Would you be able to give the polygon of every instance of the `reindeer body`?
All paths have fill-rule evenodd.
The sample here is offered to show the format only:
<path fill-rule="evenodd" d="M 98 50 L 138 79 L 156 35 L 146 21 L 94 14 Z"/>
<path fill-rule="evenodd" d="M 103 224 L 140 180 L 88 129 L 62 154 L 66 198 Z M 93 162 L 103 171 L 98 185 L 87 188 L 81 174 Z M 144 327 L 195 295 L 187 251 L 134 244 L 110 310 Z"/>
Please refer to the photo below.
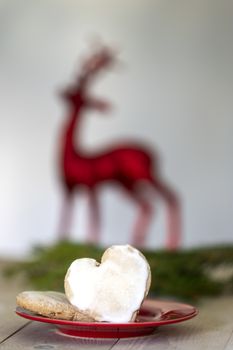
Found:
<path fill-rule="evenodd" d="M 150 181 L 151 179 L 150 169 L 152 165 L 151 157 L 142 149 L 139 149 L 138 146 L 123 144 L 117 146 L 106 152 L 98 154 L 94 156 L 82 154 L 78 154 L 75 152 L 72 154 L 67 152 L 64 161 L 64 174 L 63 174 L 65 183 L 68 190 L 72 191 L 80 185 L 84 185 L 91 189 L 92 189 L 104 182 L 115 182 L 120 185 L 127 188 L 133 187 L 138 181 L 138 175 L 141 181 Z"/>

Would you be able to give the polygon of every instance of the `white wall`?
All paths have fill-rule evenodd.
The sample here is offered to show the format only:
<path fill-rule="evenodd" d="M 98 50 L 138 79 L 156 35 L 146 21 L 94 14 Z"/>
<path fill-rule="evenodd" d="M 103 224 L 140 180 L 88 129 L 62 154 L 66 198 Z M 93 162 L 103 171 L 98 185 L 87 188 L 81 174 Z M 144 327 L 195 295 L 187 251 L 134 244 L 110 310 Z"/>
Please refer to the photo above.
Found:
<path fill-rule="evenodd" d="M 107 43 L 115 44 L 122 49 L 121 57 L 125 64 L 123 68 L 107 75 L 95 87 L 96 93 L 108 97 L 116 107 L 113 114 L 106 118 L 93 113 L 87 116 L 83 129 L 82 143 L 84 147 L 95 149 L 123 136 L 136 138 L 152 144 L 163 156 L 162 168 L 164 177 L 179 191 L 183 201 L 184 231 L 184 246 L 188 246 L 232 241 L 233 214 L 233 140 L 232 136 L 233 112 L 232 96 L 233 84 L 233 39 L 233 2 L 209 0 L 170 1 L 120 0 L 43 0 L 39 1 L 1 0 L 0 5 L 0 158 L 1 170 L 0 193 L 0 255 L 23 255 L 33 244 L 50 242 L 56 239 L 56 225 L 58 217 L 60 195 L 56 172 L 56 141 L 63 118 L 64 109 L 55 92 L 70 81 L 78 57 L 86 50 L 88 40 L 98 33 Z M 101 199 L 102 208 L 105 212 L 103 219 L 103 244 L 115 243 L 116 234 L 119 242 L 127 242 L 130 230 L 136 210 L 116 192 L 106 188 Z M 86 223 L 86 196 L 82 193 L 76 208 L 76 220 L 71 237 L 78 240 L 84 239 Z M 162 208 L 151 226 L 147 245 L 158 247 L 163 245 L 165 239 Z"/>

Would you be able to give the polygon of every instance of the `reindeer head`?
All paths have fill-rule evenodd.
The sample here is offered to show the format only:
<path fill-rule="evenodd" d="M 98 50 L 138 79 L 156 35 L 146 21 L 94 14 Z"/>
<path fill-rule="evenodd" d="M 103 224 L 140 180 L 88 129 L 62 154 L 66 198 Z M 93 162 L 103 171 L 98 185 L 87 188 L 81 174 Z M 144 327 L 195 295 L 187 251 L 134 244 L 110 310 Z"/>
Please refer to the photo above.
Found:
<path fill-rule="evenodd" d="M 79 103 L 80 95 L 85 95 L 89 83 L 100 73 L 114 65 L 116 62 L 116 51 L 109 47 L 102 45 L 95 49 L 87 57 L 83 58 L 81 64 L 80 71 L 73 84 L 66 89 L 62 92 L 62 97 L 70 104 L 75 105 Z"/>

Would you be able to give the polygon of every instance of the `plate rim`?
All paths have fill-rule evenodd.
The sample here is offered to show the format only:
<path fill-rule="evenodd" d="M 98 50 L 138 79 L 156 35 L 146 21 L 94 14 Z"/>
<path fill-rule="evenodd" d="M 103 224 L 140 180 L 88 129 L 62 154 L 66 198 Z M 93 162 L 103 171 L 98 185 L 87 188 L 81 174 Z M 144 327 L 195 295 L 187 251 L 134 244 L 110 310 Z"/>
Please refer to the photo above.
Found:
<path fill-rule="evenodd" d="M 36 321 L 45 323 L 49 323 L 60 326 L 86 327 L 93 327 L 112 328 L 117 327 L 126 328 L 130 328 L 153 327 L 157 327 L 163 325 L 172 324 L 182 322 L 190 319 L 194 317 L 199 313 L 198 309 L 194 306 L 189 304 L 170 300 L 166 300 L 156 299 L 149 298 L 144 301 L 158 303 L 160 302 L 169 304 L 170 303 L 177 304 L 178 308 L 184 306 L 182 307 L 190 308 L 190 314 L 186 315 L 177 318 L 169 319 L 159 319 L 152 321 L 143 321 L 123 323 L 99 322 L 87 322 L 67 320 L 51 318 L 34 313 L 31 311 L 21 307 L 17 306 L 15 310 L 16 314 L 24 318 L 28 319 L 32 321 Z M 149 310 L 150 308 L 148 305 L 147 307 Z M 172 309 L 169 311 L 173 311 Z"/>

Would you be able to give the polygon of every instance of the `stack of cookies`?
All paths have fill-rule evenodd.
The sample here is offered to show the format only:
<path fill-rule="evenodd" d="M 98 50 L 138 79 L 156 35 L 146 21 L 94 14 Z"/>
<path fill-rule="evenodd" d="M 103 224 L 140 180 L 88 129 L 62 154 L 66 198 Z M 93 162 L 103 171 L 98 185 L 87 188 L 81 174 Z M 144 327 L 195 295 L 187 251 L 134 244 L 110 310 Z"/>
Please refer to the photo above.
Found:
<path fill-rule="evenodd" d="M 66 274 L 64 284 L 66 294 L 53 291 L 42 292 L 36 291 L 24 291 L 17 296 L 17 305 L 32 312 L 49 318 L 87 322 L 105 322 L 122 323 L 135 321 L 137 315 L 143 301 L 147 295 L 150 287 L 151 279 L 151 274 L 149 265 L 145 257 L 134 247 L 127 245 L 119 245 L 108 248 L 104 253 L 99 264 L 95 259 L 86 258 L 78 259 L 72 262 Z"/>

